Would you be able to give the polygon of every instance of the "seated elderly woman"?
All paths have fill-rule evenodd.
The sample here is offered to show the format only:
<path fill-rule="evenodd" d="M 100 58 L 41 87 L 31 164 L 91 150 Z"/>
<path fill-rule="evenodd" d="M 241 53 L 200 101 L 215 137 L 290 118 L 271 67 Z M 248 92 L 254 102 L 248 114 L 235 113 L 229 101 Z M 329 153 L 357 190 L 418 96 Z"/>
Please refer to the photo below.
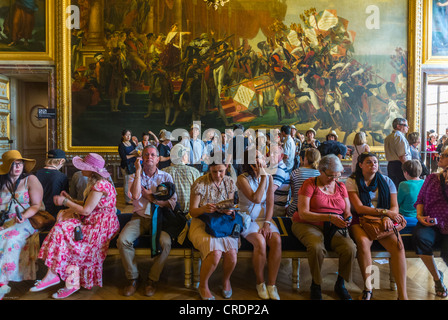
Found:
<path fill-rule="evenodd" d="M 222 237 L 215 237 L 206 232 L 205 224 L 200 218 L 201 215 L 218 211 L 216 204 L 221 201 L 230 199 L 234 199 L 236 188 L 234 181 L 230 177 L 226 175 L 227 166 L 220 161 L 215 161 L 209 164 L 209 172 L 197 179 L 191 187 L 190 210 L 190 214 L 192 217 L 189 233 L 189 238 L 195 248 L 199 250 L 201 255 L 202 263 L 200 271 L 200 281 L 198 290 L 201 298 L 204 300 L 214 300 L 215 298 L 212 294 L 209 287 L 209 280 L 211 276 L 216 269 L 222 256 L 223 259 L 222 294 L 224 298 L 230 298 L 232 294 L 232 290 L 230 281 L 230 277 L 236 265 L 237 259 L 238 243 L 238 239 L 230 236 Z M 221 213 L 229 215 L 234 214 L 234 210 L 220 210 Z"/>
<path fill-rule="evenodd" d="M 261 152 L 257 150 L 254 154 L 254 158 L 251 162 L 249 151 L 245 151 L 244 156 L 244 163 L 242 167 L 243 173 L 239 175 L 237 181 L 239 204 L 240 209 L 250 215 L 252 221 L 249 226 L 241 235 L 249 241 L 254 246 L 254 251 L 252 260 L 257 282 L 256 288 L 260 299 L 267 299 L 280 300 L 275 283 L 276 281 L 281 260 L 281 241 L 279 231 L 275 224 L 272 221 L 274 201 L 274 187 L 272 175 L 267 174 L 265 170 L 266 166 L 265 159 Z M 266 264 L 266 260 L 268 261 L 268 279 L 266 287 L 264 279 L 264 268 Z M 269 255 L 267 260 L 266 246 L 269 246 Z"/>
<path fill-rule="evenodd" d="M 36 176 L 29 174 L 37 162 L 33 159 L 27 159 L 22 157 L 19 151 L 15 150 L 6 151 L 2 156 L 2 164 L 0 168 L 0 281 L 0 301 L 10 290 L 9 281 L 18 282 L 24 280 L 34 280 L 36 276 L 37 265 L 36 258 L 38 252 L 39 242 L 37 230 L 31 225 L 30 218 L 36 214 L 41 206 L 43 198 L 43 188 Z"/>
<path fill-rule="evenodd" d="M 353 264 L 356 254 L 356 248 L 346 229 L 351 218 L 350 203 L 345 185 L 337 181 L 344 169 L 339 158 L 332 154 L 322 158 L 318 167 L 320 175 L 306 180 L 300 188 L 297 209 L 293 216 L 292 233 L 307 247 L 309 265 L 312 277 L 311 292 L 311 300 L 322 300 L 321 289 L 322 280 L 321 269 L 326 252 L 331 249 L 337 253 L 339 257 L 338 277 L 334 287 L 336 293 L 342 300 L 352 300 L 345 286 L 345 281 L 351 281 Z"/>
<path fill-rule="evenodd" d="M 371 274 L 367 272 L 372 264 L 371 249 L 373 241 L 369 239 L 366 233 L 359 223 L 359 215 L 368 215 L 381 216 L 388 227 L 393 228 L 393 223 L 401 223 L 404 218 L 398 211 L 397 192 L 395 185 L 389 177 L 382 175 L 379 171 L 379 164 L 378 159 L 374 153 L 364 152 L 358 158 L 358 163 L 356 171 L 347 179 L 346 185 L 353 211 L 353 220 L 350 230 L 356 242 L 358 250 L 358 254 L 357 258 L 364 282 L 364 288 L 361 300 L 370 300 L 372 297 L 372 287 L 370 282 L 366 281 Z M 399 299 L 407 299 L 406 282 L 406 264 L 404 246 L 398 242 L 402 242 L 400 235 L 393 234 L 379 240 L 380 244 L 391 254 L 391 271 L 396 280 Z"/>
<path fill-rule="evenodd" d="M 85 201 L 78 201 L 73 199 L 64 191 L 59 195 L 54 196 L 55 205 L 68 207 L 59 212 L 56 223 L 45 239 L 40 250 L 38 258 L 43 259 L 48 270 L 44 278 L 37 281 L 30 291 L 37 292 L 56 285 L 60 283 L 60 278 L 65 281 L 65 287 L 53 294 L 53 298 L 58 299 L 66 298 L 79 290 L 81 286 L 89 290 L 94 286 L 102 286 L 102 279 L 103 263 L 106 258 L 109 242 L 119 231 L 119 223 L 116 213 L 116 191 L 112 184 L 107 180 L 109 173 L 104 167 L 105 161 L 99 154 L 90 153 L 83 158 L 74 157 L 72 161 L 73 165 L 89 178 L 87 187 L 85 191 Z"/>
<path fill-rule="evenodd" d="M 418 222 L 413 233 L 413 240 L 417 253 L 425 264 L 434 279 L 436 295 L 443 298 L 447 297 L 447 289 L 443 281 L 443 273 L 438 269 L 434 257 L 433 252 L 435 244 L 440 244 L 441 250 L 441 256 L 446 265 L 448 263 L 448 147 L 441 154 L 437 165 L 444 170 L 442 172 L 430 174 L 425 180 L 415 203 Z"/>

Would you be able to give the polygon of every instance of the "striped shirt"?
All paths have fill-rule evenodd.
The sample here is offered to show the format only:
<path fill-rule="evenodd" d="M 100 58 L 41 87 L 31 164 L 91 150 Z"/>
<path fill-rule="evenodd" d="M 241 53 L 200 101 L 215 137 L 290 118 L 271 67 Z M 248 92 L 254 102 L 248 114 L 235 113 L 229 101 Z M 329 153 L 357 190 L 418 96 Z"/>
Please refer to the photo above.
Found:
<path fill-rule="evenodd" d="M 295 211 L 297 211 L 298 192 L 304 181 L 309 178 L 319 176 L 320 172 L 318 170 L 310 168 L 301 167 L 297 169 L 292 171 L 290 179 L 291 193 L 292 197 L 291 202 L 287 209 L 287 216 L 292 217 Z"/>
<path fill-rule="evenodd" d="M 279 186 L 274 193 L 274 215 L 276 215 L 276 212 L 283 212 L 288 204 L 289 200 L 290 179 L 290 175 L 283 161 L 279 161 L 276 172 L 273 175 L 273 181 L 274 185 Z"/>
<path fill-rule="evenodd" d="M 201 175 L 199 171 L 195 168 L 190 166 L 185 165 L 184 163 L 179 163 L 181 164 L 172 165 L 163 169 L 164 172 L 169 173 L 172 177 L 176 188 L 177 200 L 180 206 L 181 210 L 185 213 L 189 212 L 190 198 L 190 193 L 191 187 L 196 179 L 198 179 Z"/>

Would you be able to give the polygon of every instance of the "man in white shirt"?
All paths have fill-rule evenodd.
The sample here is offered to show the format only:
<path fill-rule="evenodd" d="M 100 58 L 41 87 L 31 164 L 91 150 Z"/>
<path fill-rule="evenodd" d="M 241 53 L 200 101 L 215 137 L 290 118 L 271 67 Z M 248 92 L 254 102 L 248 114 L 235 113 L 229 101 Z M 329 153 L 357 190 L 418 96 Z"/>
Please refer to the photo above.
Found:
<path fill-rule="evenodd" d="M 291 172 L 294 165 L 295 151 L 296 146 L 294 140 L 291 136 L 291 127 L 286 125 L 285 125 L 281 127 L 281 134 L 284 142 L 283 146 L 284 156 L 283 161 L 289 173 L 290 172 Z"/>
<path fill-rule="evenodd" d="M 176 205 L 177 197 L 176 193 L 169 199 L 165 201 L 157 200 L 153 195 L 156 191 L 159 184 L 167 182 L 174 183 L 172 176 L 165 172 L 158 169 L 159 154 L 156 146 L 149 145 L 143 149 L 142 154 L 143 162 L 141 165 L 139 158 L 135 163 L 136 170 L 135 175 L 131 176 L 129 182 L 129 192 L 133 201 L 134 213 L 132 219 L 128 222 L 120 233 L 117 244 L 125 271 L 125 275 L 129 281 L 128 285 L 124 289 L 124 295 L 129 296 L 133 295 L 137 289 L 139 274 L 135 257 L 135 250 L 133 246 L 134 241 L 143 234 L 150 232 L 152 220 L 151 202 L 160 207 L 169 207 L 174 210 Z M 162 271 L 171 249 L 171 238 L 169 234 L 162 230 L 160 234 L 159 240 L 162 251 L 155 257 L 148 276 L 148 280 L 145 289 L 145 295 L 152 296 L 156 290 L 156 285 Z"/>
<path fill-rule="evenodd" d="M 407 161 L 412 159 L 410 150 L 410 146 L 406 137 L 409 127 L 406 119 L 402 118 L 396 118 L 393 122 L 393 132 L 388 135 L 385 139 L 384 144 L 385 155 L 388 162 L 387 169 L 388 173 L 388 177 L 392 179 L 392 180 L 398 190 L 399 183 L 406 180 L 401 167 L 403 163 Z"/>

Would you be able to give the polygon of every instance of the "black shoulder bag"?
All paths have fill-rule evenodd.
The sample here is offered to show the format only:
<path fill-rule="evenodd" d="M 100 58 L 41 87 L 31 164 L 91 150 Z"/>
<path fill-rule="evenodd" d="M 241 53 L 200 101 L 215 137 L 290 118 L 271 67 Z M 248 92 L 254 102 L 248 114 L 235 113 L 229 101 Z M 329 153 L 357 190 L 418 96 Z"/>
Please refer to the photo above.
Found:
<path fill-rule="evenodd" d="M 0 226 L 4 226 L 3 225 L 9 218 L 9 213 L 11 209 L 13 201 L 15 200 L 14 194 L 17 189 L 20 182 L 20 177 L 19 177 L 16 182 L 14 186 L 12 192 L 10 189 L 11 195 L 11 199 L 7 210 L 1 210 L 0 213 Z"/>

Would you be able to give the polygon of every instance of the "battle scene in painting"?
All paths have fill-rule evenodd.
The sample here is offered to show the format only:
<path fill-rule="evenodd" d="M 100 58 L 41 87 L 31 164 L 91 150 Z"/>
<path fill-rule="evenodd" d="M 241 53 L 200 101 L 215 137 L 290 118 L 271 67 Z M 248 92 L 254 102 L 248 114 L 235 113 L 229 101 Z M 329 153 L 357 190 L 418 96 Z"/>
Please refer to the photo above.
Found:
<path fill-rule="evenodd" d="M 245 128 L 264 129 L 293 124 L 303 133 L 310 128 L 316 129 L 317 137 L 324 137 L 331 129 L 338 132 L 340 141 L 350 144 L 355 132 L 366 131 L 370 146 L 382 146 L 384 137 L 392 130 L 392 119 L 406 116 L 407 78 L 407 1 L 391 1 L 381 0 L 363 1 L 231 0 L 217 10 L 208 6 L 201 0 L 76 0 L 71 3 L 80 8 L 80 27 L 72 30 L 71 45 L 71 64 L 72 86 L 71 98 L 72 146 L 113 146 L 118 144 L 121 130 L 128 128 L 137 136 L 149 130 L 158 133 L 161 129 L 190 128 L 193 121 L 201 121 L 202 129 L 215 128 L 222 132 L 236 123 L 242 123 Z M 96 14 L 91 7 L 97 2 L 104 4 L 103 11 Z"/>

